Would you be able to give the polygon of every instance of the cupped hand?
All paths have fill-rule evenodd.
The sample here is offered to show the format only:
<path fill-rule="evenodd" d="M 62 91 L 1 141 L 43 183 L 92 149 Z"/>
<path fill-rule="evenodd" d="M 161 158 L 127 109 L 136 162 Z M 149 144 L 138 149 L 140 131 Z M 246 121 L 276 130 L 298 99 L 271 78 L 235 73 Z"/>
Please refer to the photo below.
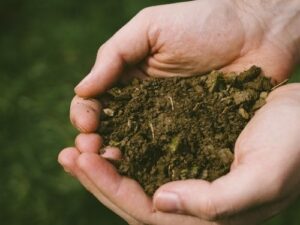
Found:
<path fill-rule="evenodd" d="M 84 97 L 96 96 L 104 91 L 122 77 L 135 76 L 154 76 L 158 77 L 198 75 L 216 69 L 221 69 L 229 71 L 243 71 L 254 64 L 263 68 L 266 75 L 271 76 L 278 81 L 287 77 L 291 70 L 296 59 L 297 44 L 294 35 L 286 35 L 292 32 L 288 28 L 293 21 L 275 17 L 273 12 L 268 13 L 262 6 L 243 6 L 232 0 L 201 0 L 146 8 L 139 13 L 127 24 L 105 43 L 101 46 L 98 52 L 96 62 L 91 71 L 75 89 L 77 95 Z"/>
<path fill-rule="evenodd" d="M 105 158 L 120 158 L 119 152 L 111 147 L 100 157 L 98 153 L 103 141 L 98 134 L 93 134 L 99 124 L 100 103 L 90 97 L 101 94 L 116 81 L 136 76 L 140 77 L 151 76 L 163 77 L 201 74 L 217 68 L 226 71 L 241 71 L 254 64 L 262 67 L 264 72 L 276 81 L 280 81 L 286 78 L 295 62 L 295 52 L 293 52 L 293 42 L 273 31 L 279 29 L 274 21 L 270 21 L 267 16 L 259 15 L 260 11 L 250 6 L 244 7 L 232 1 L 214 1 L 202 0 L 148 8 L 142 11 L 118 32 L 99 49 L 96 62 L 90 73 L 75 89 L 77 95 L 73 100 L 71 106 L 71 121 L 82 133 L 76 138 L 75 147 L 64 149 L 59 156 L 59 162 L 105 205 L 122 217 L 130 224 L 155 224 L 159 225 L 170 224 L 255 224 L 279 211 L 297 196 L 300 184 L 295 175 L 300 166 L 299 149 L 300 144 L 297 136 L 300 130 L 300 125 L 297 119 L 300 114 L 300 105 L 299 86 L 293 85 L 278 89 L 269 97 L 267 105 L 260 110 L 243 132 L 236 143 L 235 159 L 229 174 L 211 183 L 199 180 L 178 181 L 166 184 L 157 191 L 152 199 L 147 196 L 135 181 L 119 175 L 114 168 Z M 253 18 L 253 11 L 257 16 Z"/>
<path fill-rule="evenodd" d="M 300 168 L 300 141 L 299 137 L 300 129 L 300 84 L 291 84 L 276 90 L 268 97 L 266 105 L 259 110 L 238 138 L 235 148 L 235 158 L 230 173 L 210 183 L 202 180 L 193 180 L 179 181 L 168 183 L 159 188 L 152 199 L 145 194 L 137 182 L 128 178 L 120 176 L 115 169 L 105 158 L 115 158 L 119 157 L 117 152 L 109 150 L 101 156 L 97 153 L 101 145 L 101 139 L 99 135 L 93 134 L 80 134 L 76 140 L 76 148 L 68 148 L 63 150 L 59 156 L 59 160 L 66 170 L 72 174 L 105 205 L 122 217 L 130 224 L 148 224 L 167 225 L 171 224 L 192 225 L 216 224 L 214 225 L 237 224 L 249 225 L 257 224 L 282 210 L 292 201 L 298 197 L 300 188 L 300 179 L 298 175 Z"/>

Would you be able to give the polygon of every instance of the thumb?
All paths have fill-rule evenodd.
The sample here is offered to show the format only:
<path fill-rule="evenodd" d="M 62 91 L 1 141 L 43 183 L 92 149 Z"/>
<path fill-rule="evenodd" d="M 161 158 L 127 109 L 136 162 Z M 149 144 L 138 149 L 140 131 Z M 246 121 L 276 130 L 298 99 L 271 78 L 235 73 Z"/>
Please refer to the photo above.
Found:
<path fill-rule="evenodd" d="M 248 209 L 271 200 L 273 193 L 270 187 L 272 180 L 265 177 L 266 176 L 261 176 L 262 172 L 255 168 L 250 168 L 242 167 L 237 169 L 211 183 L 201 180 L 197 180 L 177 181 L 166 184 L 159 189 L 158 189 L 153 198 L 154 206 L 157 210 L 169 213 L 175 213 L 191 215 L 210 221 L 214 221 L 224 219 L 234 214 L 246 211 Z"/>
<path fill-rule="evenodd" d="M 76 94 L 81 97 L 91 97 L 101 93 L 111 86 L 113 82 L 115 82 L 123 71 L 126 65 L 135 64 L 145 58 L 149 51 L 148 36 L 149 19 L 143 9 L 139 14 L 138 14 L 122 28 L 99 49 L 98 52 L 95 64 L 89 74 L 79 83 L 75 89 Z"/>

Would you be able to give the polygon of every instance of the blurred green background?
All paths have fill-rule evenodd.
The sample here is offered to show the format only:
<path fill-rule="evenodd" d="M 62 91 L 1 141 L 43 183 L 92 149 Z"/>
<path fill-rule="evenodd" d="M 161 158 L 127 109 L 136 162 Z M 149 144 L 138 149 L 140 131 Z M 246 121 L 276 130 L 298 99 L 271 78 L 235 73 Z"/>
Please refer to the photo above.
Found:
<path fill-rule="evenodd" d="M 4 225 L 35 225 L 40 224 L 47 225 L 86 224 L 121 225 L 125 223 L 119 218 L 100 204 L 73 179 L 64 173 L 57 162 L 57 155 L 64 146 L 72 145 L 76 132 L 71 126 L 68 119 L 69 104 L 73 94 L 73 87 L 89 70 L 93 63 L 98 47 L 108 38 L 141 9 L 147 6 L 172 2 L 165 0 L 103 0 L 99 1 L 87 0 L 83 1 L 75 0 L 31 0 L 27 1 L 19 0 L 0 0 L 0 123 L 1 127 L 0 134 L 0 223 Z M 300 218 L 297 213 L 300 209 L 300 202 L 298 201 L 283 213 L 266 224 L 271 225 L 278 225 L 285 224 L 294 225 L 299 224 Z M 300 76 L 298 71 L 298 81 Z"/>

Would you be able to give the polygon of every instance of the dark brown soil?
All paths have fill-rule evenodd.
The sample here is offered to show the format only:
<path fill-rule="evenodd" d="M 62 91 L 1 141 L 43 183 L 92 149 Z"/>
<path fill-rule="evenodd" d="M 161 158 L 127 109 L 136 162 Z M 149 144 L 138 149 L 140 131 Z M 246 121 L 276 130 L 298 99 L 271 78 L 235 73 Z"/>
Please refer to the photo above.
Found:
<path fill-rule="evenodd" d="M 260 75 L 260 68 L 253 66 L 249 70 L 239 74 L 232 73 L 226 74 L 214 71 L 207 75 L 184 78 L 168 78 L 164 79 L 154 78 L 141 81 L 134 79 L 130 85 L 111 88 L 101 99 L 104 105 L 99 132 L 103 136 L 105 146 L 117 146 L 123 154 L 122 160 L 115 164 L 120 174 L 133 178 L 139 182 L 147 194 L 152 195 L 159 186 L 170 181 L 195 178 L 211 181 L 227 173 L 234 158 L 233 153 L 235 142 L 240 133 L 254 114 L 255 111 L 263 105 L 268 94 L 272 88 L 271 80 Z"/>

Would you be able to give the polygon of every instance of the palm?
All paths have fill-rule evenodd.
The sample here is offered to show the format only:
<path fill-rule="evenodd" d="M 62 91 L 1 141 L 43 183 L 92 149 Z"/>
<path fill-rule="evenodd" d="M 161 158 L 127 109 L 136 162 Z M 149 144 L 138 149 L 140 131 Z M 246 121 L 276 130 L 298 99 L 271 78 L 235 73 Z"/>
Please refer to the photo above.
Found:
<path fill-rule="evenodd" d="M 143 67 L 148 75 L 155 76 L 195 75 L 228 65 L 239 57 L 244 44 L 244 31 L 241 23 L 237 15 L 233 10 L 233 6 L 220 1 L 218 4 L 212 4 L 208 1 L 200 1 L 198 2 L 193 2 L 162 6 L 163 7 L 154 7 L 144 12 L 144 17 L 149 18 L 148 37 L 151 47 L 151 54 L 143 61 Z M 223 20 L 227 20 L 226 24 L 222 23 Z M 214 16 L 218 13 L 218 17 Z"/>
<path fill-rule="evenodd" d="M 289 73 L 292 61 L 291 56 L 287 54 L 285 50 L 280 47 L 279 37 L 274 36 L 270 37 L 267 31 L 263 31 L 260 27 L 253 29 L 249 28 L 246 24 L 258 24 L 262 22 L 250 15 L 241 16 L 235 5 L 226 3 L 226 1 L 219 1 L 212 5 L 212 1 L 204 0 L 151 8 L 145 11 L 144 16 L 149 19 L 148 36 L 151 54 L 143 61 L 142 68 L 148 75 L 161 77 L 183 75 L 196 75 L 216 69 L 222 68 L 228 71 L 240 70 L 245 70 L 255 63 L 262 67 L 267 75 L 271 76 L 277 80 L 281 79 Z M 271 43 L 268 39 L 273 38 Z"/>

